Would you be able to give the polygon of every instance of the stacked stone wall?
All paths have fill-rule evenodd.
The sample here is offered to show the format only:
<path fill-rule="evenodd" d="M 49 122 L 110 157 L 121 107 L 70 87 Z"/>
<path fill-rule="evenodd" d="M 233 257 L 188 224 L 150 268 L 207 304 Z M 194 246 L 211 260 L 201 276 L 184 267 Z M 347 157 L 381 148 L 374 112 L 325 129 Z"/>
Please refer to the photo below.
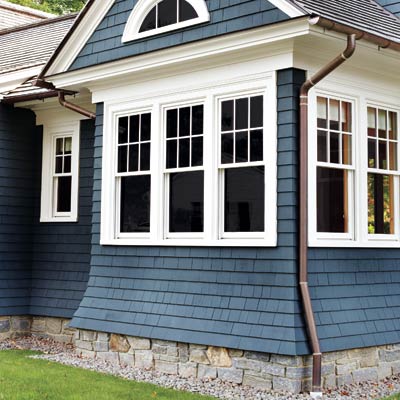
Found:
<path fill-rule="evenodd" d="M 114 363 L 185 377 L 219 379 L 237 384 L 242 384 L 262 389 L 297 393 L 311 390 L 312 358 L 308 356 L 287 356 L 272 354 L 251 352 L 215 347 L 141 338 L 80 330 L 76 335 L 76 350 L 82 357 L 99 358 Z M 393 345 L 343 351 L 324 354 L 322 367 L 323 387 L 327 389 L 347 384 L 370 380 L 375 381 L 400 373 L 400 345 Z"/>
<path fill-rule="evenodd" d="M 268 390 L 297 393 L 311 391 L 312 360 L 311 356 L 289 356 L 252 352 L 209 346 L 150 339 L 69 328 L 69 320 L 56 318 L 23 316 L 17 317 L 0 317 L 0 340 L 31 335 L 54 339 L 59 342 L 72 343 L 75 347 L 77 354 L 83 357 L 100 359 L 123 366 L 127 365 L 145 370 L 152 370 L 167 374 L 204 379 L 219 379 L 237 384 Z M 400 344 L 323 353 L 322 369 L 323 385 L 324 389 L 365 381 L 377 381 L 393 375 L 400 375 Z"/>
<path fill-rule="evenodd" d="M 14 316 L 10 317 L 0 317 L 0 340 L 12 338 L 12 339 L 25 336 L 34 335 L 42 337 L 51 338 L 59 342 L 68 343 L 73 343 L 76 330 L 69 327 L 70 320 L 66 319 L 43 317 L 21 316 Z"/>

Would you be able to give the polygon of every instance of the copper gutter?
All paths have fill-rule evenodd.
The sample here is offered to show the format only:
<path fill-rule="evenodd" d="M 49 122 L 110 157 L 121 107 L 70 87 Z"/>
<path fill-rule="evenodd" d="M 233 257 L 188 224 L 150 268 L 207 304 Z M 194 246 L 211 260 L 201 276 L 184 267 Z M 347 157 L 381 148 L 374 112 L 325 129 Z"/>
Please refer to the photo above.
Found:
<path fill-rule="evenodd" d="M 349 35 L 356 34 L 356 40 L 363 39 L 380 47 L 380 48 L 391 49 L 396 51 L 400 51 L 400 43 L 393 40 L 387 39 L 365 31 L 344 24 L 338 23 L 320 16 L 316 16 L 309 19 L 310 25 L 317 25 L 325 29 L 330 30 Z"/>
<path fill-rule="evenodd" d="M 300 91 L 300 191 L 299 242 L 299 261 L 300 265 L 299 276 L 299 282 L 307 329 L 313 354 L 312 396 L 316 397 L 322 394 L 321 375 L 322 356 L 314 316 L 308 284 L 308 206 L 307 202 L 308 188 L 308 94 L 311 88 L 313 87 L 352 56 L 356 47 L 356 35 L 351 33 L 348 37 L 346 50 L 321 69 L 303 84 Z"/>
<path fill-rule="evenodd" d="M 58 94 L 59 103 L 64 107 L 70 110 L 78 113 L 87 117 L 91 119 L 96 119 L 96 114 L 90 111 L 70 102 L 65 99 L 65 94 L 69 95 L 74 94 L 74 92 L 57 89 L 52 83 L 43 80 L 38 78 L 33 82 L 34 86 L 47 89 L 49 90 L 56 91 Z"/>
<path fill-rule="evenodd" d="M 59 94 L 56 92 L 52 91 L 50 92 L 31 94 L 8 96 L 4 97 L 1 101 L 4 103 L 9 104 L 21 103 L 22 102 L 38 100 L 43 100 L 49 98 L 55 97 Z"/>
<path fill-rule="evenodd" d="M 96 114 L 79 106 L 69 102 L 65 100 L 65 94 L 62 90 L 58 92 L 59 103 L 64 107 L 87 117 L 91 119 L 96 119 Z"/>

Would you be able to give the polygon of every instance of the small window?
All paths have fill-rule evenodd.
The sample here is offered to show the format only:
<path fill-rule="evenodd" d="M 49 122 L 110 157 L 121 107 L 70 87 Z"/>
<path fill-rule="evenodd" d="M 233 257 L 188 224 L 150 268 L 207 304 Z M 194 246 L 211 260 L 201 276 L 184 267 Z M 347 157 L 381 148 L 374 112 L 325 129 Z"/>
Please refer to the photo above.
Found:
<path fill-rule="evenodd" d="M 118 117 L 117 170 L 116 176 L 119 210 L 118 208 L 119 216 L 116 221 L 119 221 L 118 232 L 119 236 L 130 235 L 136 236 L 147 235 L 150 231 L 150 206 L 151 184 L 150 165 L 151 143 L 151 113 L 143 113 L 126 116 Z"/>
<path fill-rule="evenodd" d="M 232 234 L 265 232 L 265 174 L 263 149 L 264 145 L 264 135 L 263 96 L 251 96 L 221 101 L 220 132 L 220 160 L 222 195 L 223 218 L 222 231 L 222 237 L 228 237 Z"/>
<path fill-rule="evenodd" d="M 173 30 L 208 21 L 210 17 L 208 11 L 207 6 L 204 0 L 164 0 L 160 1 L 152 0 L 140 0 L 136 5 L 131 14 L 128 21 L 123 35 L 122 42 L 125 42 Z"/>
<path fill-rule="evenodd" d="M 396 112 L 389 111 L 385 109 L 373 107 L 368 107 L 368 129 L 367 133 L 368 139 L 368 214 L 368 234 L 378 234 L 391 235 L 395 234 L 395 211 L 394 196 L 398 170 L 398 129 L 397 125 L 398 115 Z"/>
<path fill-rule="evenodd" d="M 79 166 L 79 124 L 78 122 L 73 126 L 49 128 L 45 126 L 43 133 L 42 185 L 41 206 L 41 222 L 73 222 L 77 221 Z"/>
<path fill-rule="evenodd" d="M 353 136 L 352 103 L 338 99 L 325 97 L 317 97 L 317 104 L 317 205 L 316 209 L 317 219 L 317 233 L 332 233 L 349 234 L 351 230 L 350 199 L 352 195 L 351 191 L 353 176 L 353 152 L 352 148 Z"/>
<path fill-rule="evenodd" d="M 72 136 L 65 136 L 63 137 L 56 137 L 55 142 L 55 154 L 53 174 L 54 202 L 54 215 L 58 216 L 71 213 L 72 176 Z"/>
<path fill-rule="evenodd" d="M 171 109 L 166 110 L 166 137 L 165 172 L 168 206 L 167 225 L 168 236 L 178 233 L 198 234 L 204 232 L 204 182 L 203 159 L 204 115 L 204 107 L 202 104 Z"/>

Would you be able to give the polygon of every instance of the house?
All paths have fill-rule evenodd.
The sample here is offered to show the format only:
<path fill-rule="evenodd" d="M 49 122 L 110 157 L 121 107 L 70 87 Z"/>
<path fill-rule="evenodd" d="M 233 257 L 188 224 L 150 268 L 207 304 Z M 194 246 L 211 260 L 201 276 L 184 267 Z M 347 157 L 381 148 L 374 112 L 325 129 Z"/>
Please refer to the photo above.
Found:
<path fill-rule="evenodd" d="M 316 398 L 324 388 L 371 379 L 375 380 L 400 372 L 400 167 L 398 162 L 400 99 L 400 1 L 238 0 L 90 0 L 43 68 L 1 91 L 0 116 L 0 314 L 1 337 L 30 332 L 73 341 L 82 355 L 183 376 L 211 377 L 273 390 L 310 391 Z M 18 29 L 20 41 L 11 42 L 14 50 L 25 44 L 33 26 Z M 16 32 L 0 33 L 0 49 L 11 45 L 4 35 L 17 39 Z M 42 44 L 28 46 L 40 58 Z M 45 36 L 51 39 L 54 25 L 49 24 Z"/>

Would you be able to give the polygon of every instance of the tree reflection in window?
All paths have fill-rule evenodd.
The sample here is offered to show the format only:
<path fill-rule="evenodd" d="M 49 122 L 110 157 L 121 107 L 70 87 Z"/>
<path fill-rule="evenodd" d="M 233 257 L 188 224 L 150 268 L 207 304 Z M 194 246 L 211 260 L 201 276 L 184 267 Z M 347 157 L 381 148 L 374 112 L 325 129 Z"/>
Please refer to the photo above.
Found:
<path fill-rule="evenodd" d="M 192 5 L 185 0 L 163 0 L 154 6 L 144 19 L 139 31 L 140 33 L 156 29 L 175 24 L 197 18 L 199 17 Z"/>
<path fill-rule="evenodd" d="M 368 107 L 368 130 L 367 130 L 368 142 L 368 234 L 395 234 L 394 219 L 394 183 L 397 178 L 398 164 L 398 132 L 397 122 L 398 116 L 396 112 L 391 111 L 380 108 Z"/>

